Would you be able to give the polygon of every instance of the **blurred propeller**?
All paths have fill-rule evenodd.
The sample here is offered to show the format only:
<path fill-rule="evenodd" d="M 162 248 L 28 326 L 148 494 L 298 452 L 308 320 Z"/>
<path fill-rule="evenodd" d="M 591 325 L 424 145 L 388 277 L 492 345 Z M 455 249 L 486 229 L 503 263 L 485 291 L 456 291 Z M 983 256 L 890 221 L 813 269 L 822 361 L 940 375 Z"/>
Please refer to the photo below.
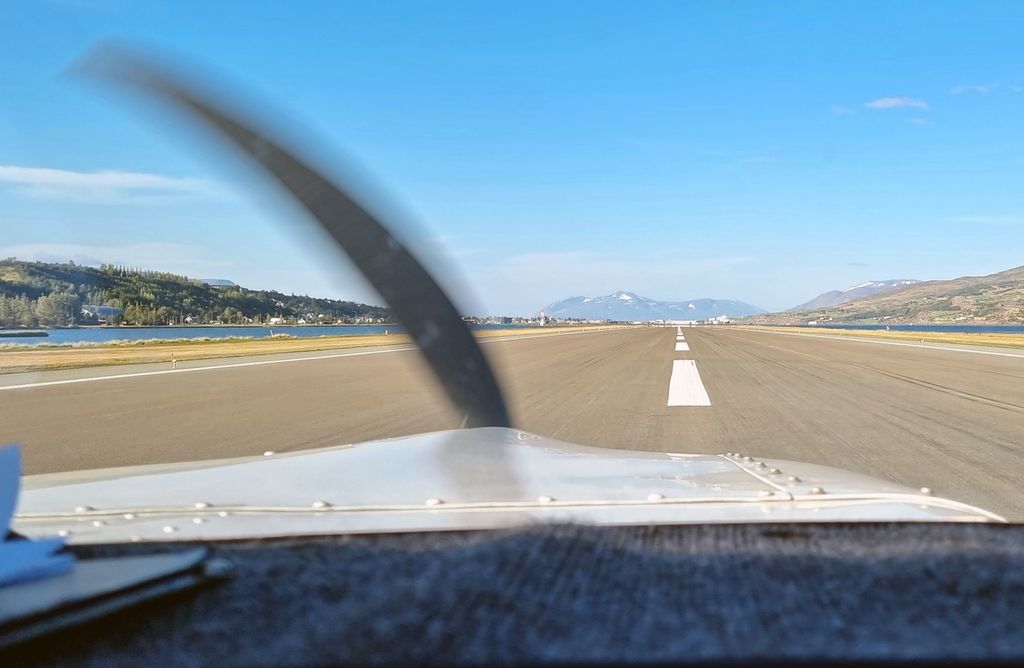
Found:
<path fill-rule="evenodd" d="M 393 236 L 382 221 L 358 202 L 352 188 L 333 182 L 314 169 L 295 152 L 228 111 L 180 77 L 143 55 L 108 46 L 91 52 L 75 65 L 74 72 L 148 94 L 181 110 L 216 131 L 277 181 L 302 205 L 346 254 L 385 300 L 400 324 L 408 331 L 453 404 L 464 416 L 464 427 L 511 426 L 509 415 L 497 381 L 477 342 L 444 291 L 414 256 Z"/>

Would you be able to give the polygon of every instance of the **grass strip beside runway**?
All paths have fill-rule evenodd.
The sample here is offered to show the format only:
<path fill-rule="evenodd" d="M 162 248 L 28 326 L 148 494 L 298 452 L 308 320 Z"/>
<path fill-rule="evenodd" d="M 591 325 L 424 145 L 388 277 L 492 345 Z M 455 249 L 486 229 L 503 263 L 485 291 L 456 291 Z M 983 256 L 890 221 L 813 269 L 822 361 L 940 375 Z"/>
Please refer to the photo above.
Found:
<path fill-rule="evenodd" d="M 886 339 L 920 343 L 933 343 L 1010 348 L 1024 348 L 1024 334 L 1010 333 L 960 332 L 934 332 L 861 329 L 838 329 L 809 326 L 772 326 L 734 325 L 733 327 L 755 330 L 774 331 L 788 333 L 809 333 L 830 336 Z"/>
<path fill-rule="evenodd" d="M 161 363 L 257 355 L 386 346 L 411 345 L 411 339 L 405 334 L 304 337 L 280 336 L 259 339 L 251 338 L 149 340 L 138 342 L 77 346 L 0 348 L 0 373 L 12 373 L 28 371 L 73 369 L 77 368 L 131 364 Z M 475 336 L 481 340 L 504 337 L 569 334 L 606 329 L 610 326 L 579 326 L 523 328 L 476 331 Z"/>

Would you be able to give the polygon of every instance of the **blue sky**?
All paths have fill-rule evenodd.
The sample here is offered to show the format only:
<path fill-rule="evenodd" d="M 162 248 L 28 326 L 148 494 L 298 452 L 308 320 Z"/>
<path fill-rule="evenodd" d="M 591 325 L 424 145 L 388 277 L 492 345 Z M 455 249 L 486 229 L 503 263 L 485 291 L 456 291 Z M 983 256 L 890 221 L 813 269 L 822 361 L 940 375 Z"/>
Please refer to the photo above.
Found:
<path fill-rule="evenodd" d="M 295 211 L 261 187 L 263 183 L 203 143 L 183 125 L 59 73 L 92 44 L 115 37 L 174 51 L 204 64 L 284 111 L 284 128 L 344 152 L 414 224 L 406 232 L 415 247 L 431 245 L 443 251 L 431 261 L 468 312 L 528 313 L 563 297 L 629 290 L 656 299 L 732 298 L 777 310 L 868 279 L 938 278 L 987 273 L 1024 264 L 1024 9 L 1020 2 L 747 2 L 157 2 L 12 0 L 0 6 L 0 256 L 116 262 L 317 295 L 373 299 L 373 293 L 297 224 Z"/>

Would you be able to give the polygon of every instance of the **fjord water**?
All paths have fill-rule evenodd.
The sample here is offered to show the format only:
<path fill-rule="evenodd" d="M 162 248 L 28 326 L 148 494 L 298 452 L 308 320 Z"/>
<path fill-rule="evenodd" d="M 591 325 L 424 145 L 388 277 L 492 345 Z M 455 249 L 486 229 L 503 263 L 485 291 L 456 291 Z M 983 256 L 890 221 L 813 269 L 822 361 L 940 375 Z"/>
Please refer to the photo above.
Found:
<path fill-rule="evenodd" d="M 336 326 L 204 326 L 182 327 L 100 327 L 61 329 L 49 329 L 47 337 L 17 336 L 0 338 L 0 348 L 5 344 L 31 345 L 80 344 L 100 344 L 109 342 L 157 339 L 165 340 L 178 339 L 268 338 L 273 335 L 285 335 L 299 337 L 374 335 L 403 333 L 403 329 L 396 325 L 340 325 Z M 503 329 L 515 329 L 517 325 L 473 325 L 472 329 L 486 330 Z"/>
<path fill-rule="evenodd" d="M 297 337 L 341 336 L 396 334 L 404 331 L 399 325 L 343 325 L 325 326 L 307 325 L 303 326 L 202 326 L 180 327 L 88 327 L 82 328 L 48 329 L 46 337 L 30 336 L 6 336 L 0 339 L 0 349 L 5 345 L 50 345 L 99 344 L 116 341 L 148 340 L 250 338 L 258 339 L 280 334 Z M 888 325 L 889 330 L 900 331 L 963 333 L 1024 333 L 1024 325 Z M 885 330 L 887 326 L 874 324 L 820 324 L 812 327 L 819 329 Z M 531 327 L 536 325 L 488 324 L 471 325 L 472 330 L 495 330 Z"/>

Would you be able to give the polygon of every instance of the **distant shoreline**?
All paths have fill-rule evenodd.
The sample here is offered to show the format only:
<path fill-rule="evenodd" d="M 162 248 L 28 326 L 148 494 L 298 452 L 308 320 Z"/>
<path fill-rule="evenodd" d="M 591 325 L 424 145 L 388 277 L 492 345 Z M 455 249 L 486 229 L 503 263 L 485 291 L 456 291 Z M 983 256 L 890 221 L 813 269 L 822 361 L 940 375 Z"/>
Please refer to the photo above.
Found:
<path fill-rule="evenodd" d="M 1006 321 L 990 322 L 951 322 L 947 321 L 937 322 L 880 322 L 876 321 L 866 322 L 825 320 L 817 321 L 803 319 L 797 322 L 779 321 L 760 321 L 741 319 L 737 319 L 730 324 L 746 326 L 757 326 L 822 329 L 881 329 L 890 328 L 904 330 L 911 328 L 925 328 L 942 331 L 953 330 L 1012 329 L 1024 329 L 1024 322 L 1010 322 Z"/>
<path fill-rule="evenodd" d="M 0 350 L 20 346 L 41 346 L 58 347 L 96 345 L 133 345 L 141 341 L 152 341 L 231 339 L 263 339 L 273 337 L 306 337 L 375 335 L 397 334 L 405 330 L 398 324 L 377 324 L 311 325 L 258 326 L 246 325 L 220 326 L 216 325 L 182 326 L 151 326 L 51 328 L 47 330 L 27 330 L 0 331 Z M 470 330 L 479 331 L 495 329 L 519 329 L 537 326 L 529 324 L 504 324 L 483 323 L 469 325 Z"/>
<path fill-rule="evenodd" d="M 189 329 L 212 328 L 277 328 L 300 327 L 306 328 L 313 327 L 350 327 L 373 326 L 400 326 L 396 323 L 387 322 L 383 323 L 344 323 L 324 324 L 320 323 L 314 324 L 257 324 L 253 323 L 241 324 L 236 323 L 224 324 L 209 323 L 193 324 L 149 325 L 78 325 L 63 327 L 39 327 L 30 329 L 49 331 L 58 330 L 91 329 L 113 330 L 130 329 Z"/>

